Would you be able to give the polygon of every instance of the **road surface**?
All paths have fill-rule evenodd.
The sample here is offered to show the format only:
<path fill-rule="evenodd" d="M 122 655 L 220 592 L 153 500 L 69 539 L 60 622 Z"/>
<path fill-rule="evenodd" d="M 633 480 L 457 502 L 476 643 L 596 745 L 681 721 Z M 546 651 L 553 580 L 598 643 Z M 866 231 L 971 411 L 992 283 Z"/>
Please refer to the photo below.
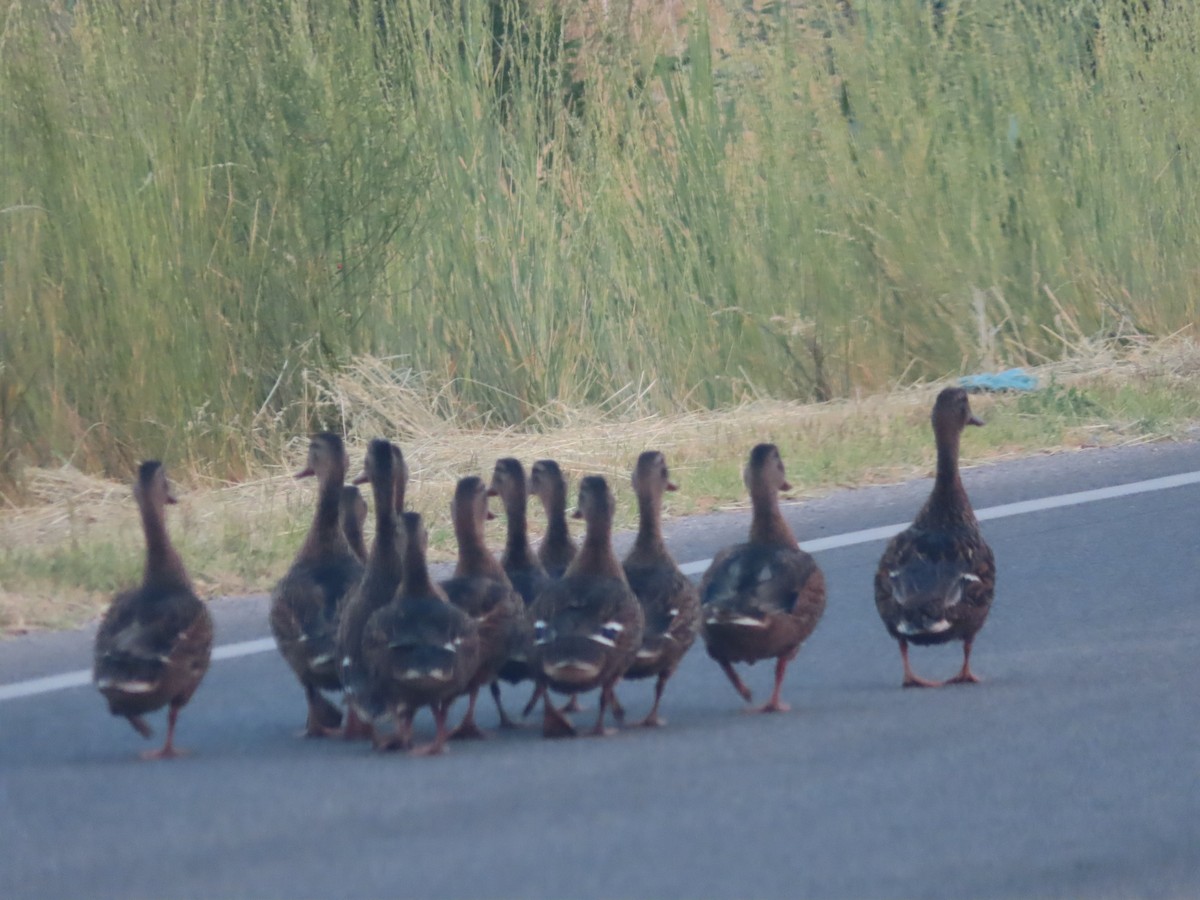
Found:
<path fill-rule="evenodd" d="M 911 519 L 931 482 L 847 491 L 785 509 L 802 542 L 813 549 L 829 583 L 828 613 L 790 670 L 784 693 L 793 713 L 752 717 L 698 643 L 664 697 L 665 729 L 628 729 L 613 738 L 544 742 L 534 726 L 428 760 L 375 755 L 360 745 L 296 739 L 305 712 L 300 691 L 276 652 L 261 652 L 266 631 L 264 598 L 214 601 L 222 656 L 181 718 L 178 741 L 194 753 L 180 762 L 140 763 L 135 754 L 147 747 L 124 721 L 110 717 L 80 671 L 89 665 L 90 629 L 0 642 L 0 897 L 426 896 L 431 897 L 821 897 L 1200 896 L 1200 444 L 1174 444 L 1036 458 L 973 469 L 964 477 L 999 565 L 997 598 L 972 660 L 984 685 L 902 691 L 900 656 L 873 609 L 872 578 L 888 527 Z M 671 523 L 667 541 L 681 562 L 697 568 L 721 546 L 742 539 L 748 517 L 732 513 Z M 913 650 L 914 668 L 930 678 L 953 675 L 960 658 L 957 646 Z M 619 688 L 632 718 L 646 712 L 652 684 L 642 681 Z M 748 670 L 758 700 L 769 691 L 770 665 Z M 505 691 L 510 711 L 525 699 L 525 688 Z M 496 724 L 490 705 L 481 704 L 483 727 Z M 1122 497 L 1106 489 L 1131 484 Z"/>

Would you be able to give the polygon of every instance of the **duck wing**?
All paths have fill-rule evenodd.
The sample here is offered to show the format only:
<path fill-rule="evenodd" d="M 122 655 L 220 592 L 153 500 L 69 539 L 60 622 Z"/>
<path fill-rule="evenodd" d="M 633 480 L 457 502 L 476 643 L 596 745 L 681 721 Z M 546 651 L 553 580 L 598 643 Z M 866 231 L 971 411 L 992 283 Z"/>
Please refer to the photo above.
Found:
<path fill-rule="evenodd" d="M 116 598 L 103 619 L 96 638 L 93 676 L 102 689 L 141 694 L 157 692 L 174 667 L 178 657 L 198 642 L 202 645 L 205 635 L 211 645 L 211 622 L 204 604 L 189 590 L 183 588 L 163 592 L 139 590 L 125 592 Z"/>
<path fill-rule="evenodd" d="M 819 573 L 815 560 L 807 552 L 793 547 L 748 543 L 729 548 L 718 555 L 703 578 L 700 588 L 701 603 L 712 613 L 717 612 L 732 618 L 743 617 L 761 620 L 774 613 L 794 613 L 809 581 Z"/>
<path fill-rule="evenodd" d="M 699 597 L 695 587 L 672 563 L 648 566 L 634 566 L 625 568 L 627 580 L 642 606 L 645 618 L 644 641 L 689 630 L 694 631 L 698 618 Z"/>
<path fill-rule="evenodd" d="M 995 567 L 992 552 L 977 531 L 928 530 L 912 528 L 895 538 L 882 559 L 876 578 L 876 599 L 882 615 L 900 637 L 931 637 L 949 631 L 962 613 L 974 611 L 989 606 L 994 586 Z"/>

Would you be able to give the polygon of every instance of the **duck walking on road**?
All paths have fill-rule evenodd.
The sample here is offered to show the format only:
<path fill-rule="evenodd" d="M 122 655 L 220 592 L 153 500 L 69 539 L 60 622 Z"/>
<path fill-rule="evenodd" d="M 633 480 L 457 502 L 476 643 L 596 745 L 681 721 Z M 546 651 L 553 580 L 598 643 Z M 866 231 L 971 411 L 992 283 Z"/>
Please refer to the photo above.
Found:
<path fill-rule="evenodd" d="M 144 759 L 165 759 L 183 754 L 173 743 L 178 714 L 192 696 L 209 667 L 213 638 L 213 623 L 206 605 L 197 597 L 185 568 L 170 540 L 165 523 L 165 505 L 176 503 L 160 461 L 146 461 L 140 465 L 134 488 L 146 543 L 146 557 L 142 585 L 117 595 L 103 617 L 95 640 L 93 679 L 113 715 L 124 716 L 144 738 L 153 733 L 143 716 L 164 706 L 169 706 L 167 736 L 162 748 L 142 754 Z"/>
<path fill-rule="evenodd" d="M 963 640 L 963 662 L 959 673 L 945 684 L 979 682 L 970 668 L 970 656 L 975 638 L 985 622 L 993 600 L 996 573 L 993 553 L 984 539 L 961 480 L 958 465 L 961 435 L 967 425 L 981 426 L 985 423 L 972 413 L 966 391 L 953 386 L 942 391 L 937 398 L 931 416 L 937 449 L 937 472 L 932 493 L 911 526 L 891 540 L 881 559 L 875 577 L 876 608 L 890 635 L 898 641 L 904 670 L 903 687 L 934 687 L 942 685 L 916 676 L 909 663 L 908 644 L 929 645 Z"/>
<path fill-rule="evenodd" d="M 733 663 L 776 658 L 774 688 L 770 699 L 755 711 L 764 712 L 786 711 L 789 707 L 781 700 L 781 688 L 787 666 L 819 623 L 826 606 L 825 578 L 811 555 L 801 549 L 780 511 L 778 493 L 790 489 L 777 446 L 765 442 L 753 448 L 743 477 L 751 497 L 753 513 L 748 542 L 724 549 L 716 556 L 700 583 L 702 632 L 709 655 L 718 662 L 738 693 L 749 703 L 752 694 L 733 668 Z"/>

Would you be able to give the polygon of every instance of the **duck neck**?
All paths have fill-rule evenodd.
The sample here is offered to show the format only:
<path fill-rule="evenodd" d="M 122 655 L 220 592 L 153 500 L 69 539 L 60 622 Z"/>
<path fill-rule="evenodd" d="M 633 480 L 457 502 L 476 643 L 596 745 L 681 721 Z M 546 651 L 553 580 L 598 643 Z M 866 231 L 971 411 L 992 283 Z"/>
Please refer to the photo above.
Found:
<path fill-rule="evenodd" d="M 777 491 L 769 488 L 759 488 L 751 492 L 751 496 L 753 512 L 749 538 L 752 543 L 774 544 L 798 547 L 798 542 L 782 515 L 780 510 Z"/>
<path fill-rule="evenodd" d="M 472 515 L 457 516 L 455 530 L 458 546 L 458 557 L 454 576 L 504 577 L 502 568 L 486 547 L 479 521 Z"/>
<path fill-rule="evenodd" d="M 324 552 L 330 547 L 347 544 L 340 528 L 340 500 L 344 477 L 344 471 L 338 468 L 329 472 L 320 482 L 316 509 L 310 529 L 300 556 L 313 556 Z"/>
<path fill-rule="evenodd" d="M 565 513 L 565 496 L 561 489 L 555 489 L 554 493 L 544 501 L 544 507 L 547 520 L 547 527 L 545 538 L 547 542 L 555 545 L 569 543 L 570 536 Z"/>
<path fill-rule="evenodd" d="M 945 520 L 975 520 L 959 473 L 960 431 L 948 431 L 937 433 L 937 469 L 934 487 L 920 518 L 926 520 L 934 519 Z"/>
<path fill-rule="evenodd" d="M 172 544 L 166 529 L 164 509 L 151 503 L 144 503 L 140 510 L 146 545 L 146 554 L 144 576 L 144 584 L 188 584 L 188 578 L 181 559 Z"/>
<path fill-rule="evenodd" d="M 612 521 L 609 517 L 597 518 L 587 523 L 584 539 L 578 554 L 568 570 L 568 574 L 575 572 L 581 572 L 593 575 L 624 578 L 624 570 L 613 552 L 611 543 Z"/>
<path fill-rule="evenodd" d="M 399 596 L 427 596 L 435 594 L 429 572 L 425 554 L 419 548 L 410 547 L 405 556 L 404 571 Z"/>
<path fill-rule="evenodd" d="M 356 518 L 347 518 L 344 523 L 344 535 L 352 551 L 361 559 L 366 559 L 366 551 L 363 530 L 360 521 Z"/>
<path fill-rule="evenodd" d="M 642 558 L 651 559 L 660 558 L 667 554 L 661 528 L 662 496 L 651 491 L 638 492 L 639 516 L 639 528 L 633 548 L 629 556 L 631 560 Z"/>
<path fill-rule="evenodd" d="M 510 564 L 521 566 L 527 565 L 532 558 L 527 529 L 527 499 L 525 494 L 518 494 L 505 502 L 506 520 L 506 541 L 504 557 Z"/>
<path fill-rule="evenodd" d="M 376 526 L 374 542 L 372 548 L 372 561 L 379 562 L 396 556 L 398 547 L 396 517 L 396 508 L 393 503 L 395 491 L 390 480 L 372 484 L 372 489 L 375 507 L 375 520 Z M 401 488 L 401 503 L 403 497 Z"/>

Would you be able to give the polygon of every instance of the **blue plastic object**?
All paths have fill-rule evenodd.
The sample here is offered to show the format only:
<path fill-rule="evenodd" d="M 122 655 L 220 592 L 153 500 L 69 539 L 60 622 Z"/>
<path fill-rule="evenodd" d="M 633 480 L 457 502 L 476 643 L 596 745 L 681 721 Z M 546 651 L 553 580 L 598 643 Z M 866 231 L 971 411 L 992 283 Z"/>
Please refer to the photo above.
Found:
<path fill-rule="evenodd" d="M 1033 391 L 1037 389 L 1037 377 L 1027 374 L 1022 368 L 1015 368 L 997 373 L 983 373 L 960 377 L 959 385 L 971 392 Z"/>

